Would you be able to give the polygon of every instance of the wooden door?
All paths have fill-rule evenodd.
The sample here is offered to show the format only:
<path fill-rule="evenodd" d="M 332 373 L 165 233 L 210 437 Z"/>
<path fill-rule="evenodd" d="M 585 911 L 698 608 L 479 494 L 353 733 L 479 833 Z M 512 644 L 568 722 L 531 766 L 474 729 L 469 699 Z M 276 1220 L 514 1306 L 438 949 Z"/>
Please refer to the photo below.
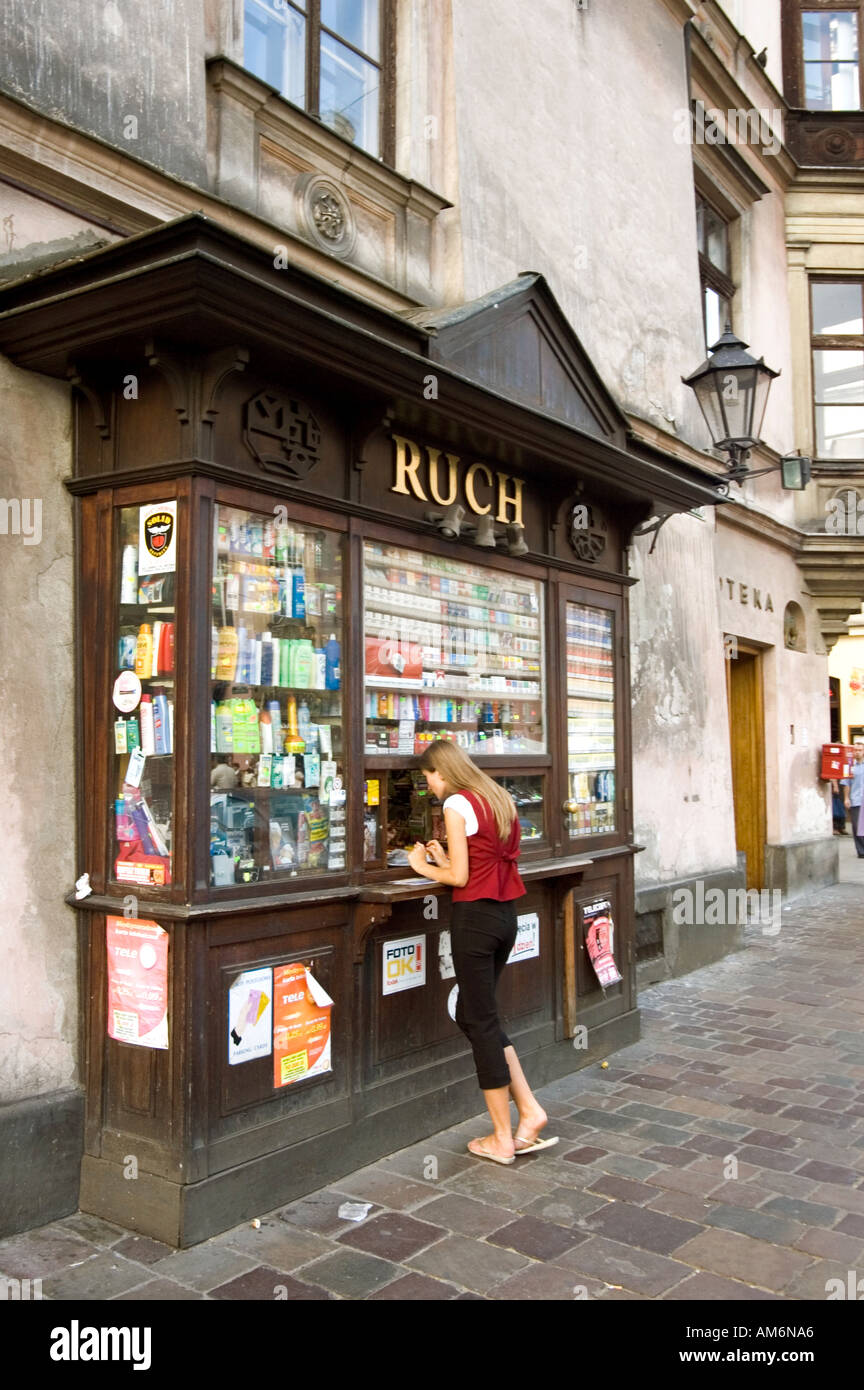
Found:
<path fill-rule="evenodd" d="M 761 655 L 755 651 L 742 649 L 739 644 L 737 656 L 728 662 L 728 677 L 731 761 L 737 850 L 747 855 L 746 888 L 762 889 L 764 884 L 765 809 L 764 732 Z"/>

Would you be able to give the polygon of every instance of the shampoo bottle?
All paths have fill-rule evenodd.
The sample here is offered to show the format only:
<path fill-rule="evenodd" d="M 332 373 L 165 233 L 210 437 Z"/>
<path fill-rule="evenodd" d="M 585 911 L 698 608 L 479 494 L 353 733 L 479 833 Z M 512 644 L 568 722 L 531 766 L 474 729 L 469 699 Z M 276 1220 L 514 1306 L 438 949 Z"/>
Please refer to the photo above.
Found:
<path fill-rule="evenodd" d="M 332 632 L 324 648 L 326 660 L 326 689 L 331 690 L 339 690 L 341 683 L 341 651 L 340 644 Z"/>
<path fill-rule="evenodd" d="M 128 544 L 123 548 L 121 567 L 122 571 L 120 604 L 137 604 L 138 596 L 137 547 L 132 544 Z"/>
<path fill-rule="evenodd" d="M 158 693 L 153 700 L 154 745 L 154 750 L 157 755 L 162 755 L 170 753 L 167 698 L 164 693 Z"/>
<path fill-rule="evenodd" d="M 154 711 L 151 696 L 146 694 L 141 697 L 140 709 L 141 731 L 141 752 L 146 755 L 151 755 L 155 753 Z"/>
<path fill-rule="evenodd" d="M 135 673 L 141 680 L 150 678 L 153 658 L 152 651 L 153 644 L 152 631 L 150 625 L 145 623 L 139 629 L 136 647 Z"/>
<path fill-rule="evenodd" d="M 216 673 L 217 679 L 233 681 L 235 677 L 238 651 L 238 636 L 236 628 L 227 626 L 221 628 L 218 635 L 218 652 Z"/>

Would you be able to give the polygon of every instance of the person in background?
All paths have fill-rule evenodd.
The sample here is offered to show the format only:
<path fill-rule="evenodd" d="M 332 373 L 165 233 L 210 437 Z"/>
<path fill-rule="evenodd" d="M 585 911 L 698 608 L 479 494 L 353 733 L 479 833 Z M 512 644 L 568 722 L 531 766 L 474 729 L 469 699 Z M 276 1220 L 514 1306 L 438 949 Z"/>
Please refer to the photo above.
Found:
<path fill-rule="evenodd" d="M 847 794 L 845 790 L 850 784 L 850 779 L 835 779 L 831 781 L 832 803 L 832 810 L 833 830 L 835 835 L 846 835 L 846 800 Z"/>
<path fill-rule="evenodd" d="M 407 858 L 416 873 L 453 888 L 451 922 L 452 957 L 459 991 L 455 1020 L 471 1044 L 479 1082 L 493 1125 L 493 1133 L 468 1142 L 469 1153 L 509 1166 L 519 1154 L 533 1152 L 558 1143 L 558 1138 L 539 1138 L 548 1118 L 530 1089 L 514 1049 L 499 1022 L 494 990 L 518 935 L 515 900 L 526 893 L 518 868 L 520 829 L 513 797 L 477 767 L 459 747 L 447 740 L 436 740 L 423 752 L 420 762 L 429 790 L 442 801 L 449 856 L 438 840 L 416 845 Z M 511 1128 L 510 1097 L 516 1104 L 519 1116 L 515 1137 Z M 427 850 L 434 863 L 427 863 Z"/>
<path fill-rule="evenodd" d="M 238 779 L 237 770 L 225 755 L 219 757 L 218 764 L 211 770 L 211 788 L 218 790 L 228 790 L 236 787 Z"/>
<path fill-rule="evenodd" d="M 855 743 L 855 761 L 852 768 L 852 775 L 848 793 L 848 802 L 856 852 L 859 858 L 864 858 L 864 818 L 861 814 L 862 802 L 864 802 L 864 744 Z"/>

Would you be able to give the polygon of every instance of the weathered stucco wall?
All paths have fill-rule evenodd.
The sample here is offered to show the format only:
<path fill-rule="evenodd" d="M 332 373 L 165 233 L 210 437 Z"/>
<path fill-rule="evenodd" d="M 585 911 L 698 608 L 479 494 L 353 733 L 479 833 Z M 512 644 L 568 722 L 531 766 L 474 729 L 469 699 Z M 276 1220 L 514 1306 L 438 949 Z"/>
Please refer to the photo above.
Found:
<path fill-rule="evenodd" d="M 652 538 L 639 538 L 632 547 L 630 573 L 641 581 L 631 592 L 631 665 L 634 765 L 634 831 L 636 842 L 646 847 L 636 860 L 638 887 L 735 867 L 736 855 L 722 634 L 719 630 L 713 568 L 714 518 L 709 512 L 704 522 L 694 517 L 674 517 L 660 531 L 653 554 L 648 553 Z"/>
<path fill-rule="evenodd" d="M 90 132 L 180 178 L 202 185 L 206 180 L 205 121 L 204 15 L 201 0 L 74 0 L 72 7 L 67 0 L 6 0 L 0 8 L 0 89 L 33 105 L 50 116 Z"/>
<path fill-rule="evenodd" d="M 0 473 L 3 495 L 0 542 L 0 722 L 4 757 L 4 794 L 0 802 L 0 841 L 3 857 L 3 905 L 0 914 L 0 1103 L 69 1086 L 77 1080 L 77 953 L 74 914 L 61 900 L 73 883 L 75 859 L 72 501 L 60 481 L 71 472 L 71 415 L 67 387 L 19 369 L 0 356 Z"/>

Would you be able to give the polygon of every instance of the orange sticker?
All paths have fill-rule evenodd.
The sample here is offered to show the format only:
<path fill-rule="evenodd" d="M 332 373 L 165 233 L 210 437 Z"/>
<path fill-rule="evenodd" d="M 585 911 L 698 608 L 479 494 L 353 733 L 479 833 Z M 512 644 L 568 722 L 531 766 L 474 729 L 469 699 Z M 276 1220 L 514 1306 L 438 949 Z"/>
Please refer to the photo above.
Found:
<path fill-rule="evenodd" d="M 274 968 L 273 1056 L 274 1060 L 274 1087 L 278 1088 L 313 1075 L 318 1075 L 331 1071 L 331 1008 L 333 1002 L 301 961 Z"/>

